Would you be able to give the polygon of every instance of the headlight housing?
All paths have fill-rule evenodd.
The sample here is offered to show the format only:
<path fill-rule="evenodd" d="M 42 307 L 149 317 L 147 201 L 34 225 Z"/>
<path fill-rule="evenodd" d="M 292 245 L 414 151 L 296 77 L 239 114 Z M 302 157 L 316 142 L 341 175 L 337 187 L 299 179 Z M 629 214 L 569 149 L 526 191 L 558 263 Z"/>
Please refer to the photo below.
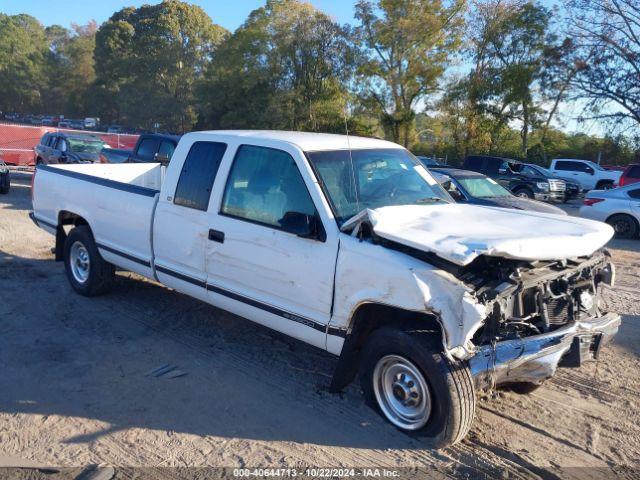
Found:
<path fill-rule="evenodd" d="M 550 189 L 549 183 L 547 182 L 537 182 L 536 185 L 539 189 L 545 192 L 548 192 Z"/>

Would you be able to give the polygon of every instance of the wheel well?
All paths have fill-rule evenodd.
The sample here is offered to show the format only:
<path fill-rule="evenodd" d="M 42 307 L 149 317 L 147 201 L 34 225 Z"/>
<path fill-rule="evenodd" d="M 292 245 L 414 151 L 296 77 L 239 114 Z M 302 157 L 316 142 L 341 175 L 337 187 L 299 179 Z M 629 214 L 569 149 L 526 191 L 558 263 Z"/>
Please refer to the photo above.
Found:
<path fill-rule="evenodd" d="M 72 212 L 63 210 L 58 213 L 58 222 L 56 230 L 55 259 L 57 261 L 62 261 L 63 259 L 64 246 L 67 238 L 67 231 L 64 227 L 70 225 L 74 227 L 81 225 L 88 225 L 88 222 L 81 216 Z"/>
<path fill-rule="evenodd" d="M 533 192 L 533 189 L 529 186 L 525 184 L 521 184 L 516 186 L 511 190 L 514 192 L 516 192 L 520 190 L 526 190 L 530 192 Z"/>
<path fill-rule="evenodd" d="M 625 216 L 631 218 L 634 222 L 636 226 L 636 227 L 640 228 L 640 223 L 634 216 L 627 213 L 621 213 L 623 212 L 619 213 L 615 213 L 607 217 L 605 221 L 607 224 L 613 217 L 620 216 Z"/>
<path fill-rule="evenodd" d="M 368 303 L 362 305 L 354 312 L 332 380 L 330 388 L 331 392 L 339 392 L 352 382 L 356 376 L 359 369 L 361 353 L 366 344 L 367 340 L 372 333 L 383 326 L 392 326 L 405 330 L 412 330 L 431 331 L 441 342 L 443 337 L 442 329 L 436 315 L 423 312 L 416 312 L 376 303 Z"/>

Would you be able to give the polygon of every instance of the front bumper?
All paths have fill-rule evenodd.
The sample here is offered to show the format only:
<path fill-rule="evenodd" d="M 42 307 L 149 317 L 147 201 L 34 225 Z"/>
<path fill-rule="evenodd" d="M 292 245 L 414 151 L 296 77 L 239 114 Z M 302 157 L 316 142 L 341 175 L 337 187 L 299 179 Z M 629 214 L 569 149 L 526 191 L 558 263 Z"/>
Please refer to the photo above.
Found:
<path fill-rule="evenodd" d="M 501 385 L 520 382 L 539 384 L 554 375 L 558 367 L 579 367 L 583 362 L 596 359 L 602 347 L 609 343 L 618 330 L 621 320 L 620 315 L 613 313 L 607 313 L 602 316 L 579 321 L 548 333 L 517 339 L 504 341 L 481 347 L 479 352 L 469 360 L 469 363 L 476 387 L 481 390 Z"/>
<path fill-rule="evenodd" d="M 550 192 L 538 193 L 534 193 L 534 198 L 539 201 L 558 202 L 564 202 L 565 198 L 565 191 L 552 191 Z"/>

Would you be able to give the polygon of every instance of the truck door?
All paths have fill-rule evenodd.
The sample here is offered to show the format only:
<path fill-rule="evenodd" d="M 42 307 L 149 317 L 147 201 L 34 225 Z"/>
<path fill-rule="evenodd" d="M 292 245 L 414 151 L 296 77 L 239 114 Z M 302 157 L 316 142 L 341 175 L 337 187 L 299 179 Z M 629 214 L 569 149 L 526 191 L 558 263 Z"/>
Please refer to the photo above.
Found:
<path fill-rule="evenodd" d="M 211 193 L 219 166 L 227 147 L 226 143 L 203 141 L 196 141 L 190 146 L 175 184 L 175 190 L 170 192 L 163 191 L 157 204 L 153 229 L 153 248 L 155 257 L 156 271 L 159 280 L 166 285 L 201 299 L 207 301 L 206 288 L 205 254 L 208 243 L 209 215 L 207 211 Z M 164 180 L 169 184 L 171 179 Z"/>
<path fill-rule="evenodd" d="M 325 349 L 326 336 L 325 331 L 331 316 L 334 272 L 338 246 L 338 235 L 328 235 L 315 203 L 319 201 L 317 190 L 311 189 L 317 200 L 312 198 L 308 183 L 301 173 L 301 169 L 308 168 L 301 152 L 291 146 L 288 151 L 253 145 L 240 145 L 235 154 L 223 189 L 216 189 L 218 199 L 211 206 L 218 208 L 211 218 L 206 259 L 208 276 L 207 283 L 212 302 L 275 329 Z"/>

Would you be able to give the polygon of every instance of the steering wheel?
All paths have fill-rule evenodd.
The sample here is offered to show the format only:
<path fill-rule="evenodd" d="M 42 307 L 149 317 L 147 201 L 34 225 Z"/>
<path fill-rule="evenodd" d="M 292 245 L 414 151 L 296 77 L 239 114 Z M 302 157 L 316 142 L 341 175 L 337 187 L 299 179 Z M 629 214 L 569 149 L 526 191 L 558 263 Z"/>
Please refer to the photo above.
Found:
<path fill-rule="evenodd" d="M 393 175 L 384 180 L 384 182 L 375 187 L 367 196 L 375 198 L 383 197 L 387 197 L 391 198 L 395 196 L 399 189 L 399 183 L 401 183 L 397 180 L 403 176 L 402 172 Z"/>

